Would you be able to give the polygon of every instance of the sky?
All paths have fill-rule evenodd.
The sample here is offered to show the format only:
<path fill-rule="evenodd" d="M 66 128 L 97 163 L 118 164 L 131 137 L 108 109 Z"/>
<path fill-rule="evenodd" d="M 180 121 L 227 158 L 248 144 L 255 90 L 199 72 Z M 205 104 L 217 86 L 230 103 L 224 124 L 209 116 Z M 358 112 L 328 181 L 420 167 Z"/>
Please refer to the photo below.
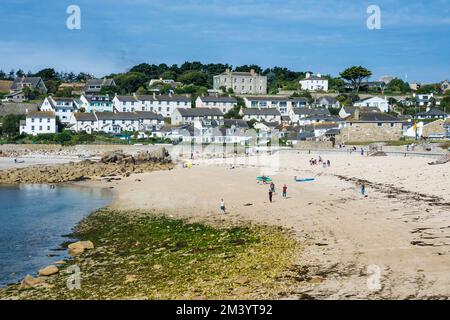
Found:
<path fill-rule="evenodd" d="M 111 73 L 124 72 L 134 65 L 145 62 L 152 63 L 180 64 L 186 61 L 200 61 L 204 63 L 227 63 L 232 65 L 257 64 L 264 68 L 276 66 L 286 67 L 295 71 L 309 71 L 336 76 L 347 67 L 360 64 L 373 72 L 373 81 L 384 75 L 392 75 L 411 82 L 439 82 L 450 77 L 450 0 L 373 0 L 369 1 L 347 0 L 121 0 L 0 0 L 0 24 L 2 28 L 0 39 L 0 70 L 20 69 L 35 72 L 43 68 L 52 67 L 58 71 L 88 72 L 100 77 Z M 69 30 L 65 24 L 70 15 L 66 12 L 69 5 L 78 5 L 81 12 L 81 30 Z M 367 27 L 367 9 L 372 4 L 381 8 L 381 29 L 371 30 Z"/>

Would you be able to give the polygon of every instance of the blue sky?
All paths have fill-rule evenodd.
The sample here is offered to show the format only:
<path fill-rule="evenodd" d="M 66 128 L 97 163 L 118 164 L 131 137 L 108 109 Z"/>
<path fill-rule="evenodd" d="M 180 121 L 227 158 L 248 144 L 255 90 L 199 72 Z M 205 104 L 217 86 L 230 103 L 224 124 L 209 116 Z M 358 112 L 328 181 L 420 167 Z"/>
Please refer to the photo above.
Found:
<path fill-rule="evenodd" d="M 342 0 L 153 0 L 0 0 L 0 23 L 2 30 L 0 41 L 0 69 L 8 71 L 13 68 L 36 71 L 45 67 L 53 67 L 59 71 L 90 72 L 100 76 L 114 72 L 122 72 L 134 65 L 142 62 L 171 64 L 194 60 L 206 63 L 217 62 L 239 65 L 255 63 L 263 67 L 282 66 L 298 71 L 308 70 L 335 75 L 350 65 L 364 65 L 374 72 L 373 80 L 383 75 L 394 75 L 411 81 L 432 82 L 450 78 L 450 0 L 378 0 L 366 1 Z M 366 27 L 367 7 L 372 4 L 381 6 L 382 30 L 370 30 Z M 81 30 L 70 30 L 66 29 L 67 7 L 74 4 L 81 8 Z"/>

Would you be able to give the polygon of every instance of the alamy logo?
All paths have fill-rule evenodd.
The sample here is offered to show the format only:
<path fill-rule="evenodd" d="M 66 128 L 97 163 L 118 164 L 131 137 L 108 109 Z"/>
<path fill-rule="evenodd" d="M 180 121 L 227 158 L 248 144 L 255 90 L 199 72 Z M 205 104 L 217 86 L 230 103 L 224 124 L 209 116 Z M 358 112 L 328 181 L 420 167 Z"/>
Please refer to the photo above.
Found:
<path fill-rule="evenodd" d="M 81 29 L 81 10 L 79 6 L 75 5 L 71 5 L 67 7 L 66 13 L 70 15 L 69 16 L 66 21 L 66 25 L 69 30 L 77 30 Z"/>
<path fill-rule="evenodd" d="M 380 30 L 381 28 L 381 8 L 377 5 L 370 5 L 367 9 L 367 14 L 369 14 L 369 16 L 367 20 L 367 28 L 370 30 Z"/>
<path fill-rule="evenodd" d="M 81 270 L 77 265 L 73 265 L 69 267 L 68 266 L 67 271 L 68 273 L 72 273 L 68 278 L 66 284 L 68 289 L 71 290 L 77 289 L 77 290 L 81 289 Z"/>
<path fill-rule="evenodd" d="M 379 266 L 375 265 L 369 265 L 367 268 L 367 273 L 368 277 L 367 282 L 367 288 L 371 291 L 379 291 L 382 289 L 381 282 L 381 269 Z"/>

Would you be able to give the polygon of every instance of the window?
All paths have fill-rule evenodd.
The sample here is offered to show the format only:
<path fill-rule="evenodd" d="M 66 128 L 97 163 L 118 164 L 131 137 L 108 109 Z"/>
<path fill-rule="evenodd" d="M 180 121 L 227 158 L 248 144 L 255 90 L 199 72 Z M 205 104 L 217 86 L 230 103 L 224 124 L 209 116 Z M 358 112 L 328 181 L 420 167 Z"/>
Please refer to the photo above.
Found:
<path fill-rule="evenodd" d="M 50 131 L 50 126 L 47 126 L 47 131 Z"/>
<path fill-rule="evenodd" d="M 390 123 L 390 127 L 394 127 L 395 125 L 395 123 Z"/>
<path fill-rule="evenodd" d="M 35 127 L 33 126 L 31 126 L 31 130 L 34 131 L 35 129 Z"/>
<path fill-rule="evenodd" d="M 377 123 L 378 128 L 379 127 L 382 127 L 384 125 L 381 123 Z"/>

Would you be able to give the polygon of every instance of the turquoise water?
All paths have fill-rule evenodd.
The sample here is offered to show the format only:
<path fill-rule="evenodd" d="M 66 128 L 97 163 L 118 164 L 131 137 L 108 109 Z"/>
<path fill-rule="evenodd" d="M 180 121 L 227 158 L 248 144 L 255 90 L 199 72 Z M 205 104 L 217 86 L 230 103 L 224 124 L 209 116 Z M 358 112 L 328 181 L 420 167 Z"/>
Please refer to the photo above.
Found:
<path fill-rule="evenodd" d="M 57 186 L 54 190 L 46 185 L 21 185 L 0 187 L 0 286 L 19 281 L 29 274 L 35 275 L 37 270 L 67 257 L 67 252 L 60 247 L 61 243 L 72 239 L 63 236 L 71 233 L 73 227 L 84 217 L 96 210 L 109 204 L 112 199 L 112 193 L 106 190 L 67 186 Z"/>

